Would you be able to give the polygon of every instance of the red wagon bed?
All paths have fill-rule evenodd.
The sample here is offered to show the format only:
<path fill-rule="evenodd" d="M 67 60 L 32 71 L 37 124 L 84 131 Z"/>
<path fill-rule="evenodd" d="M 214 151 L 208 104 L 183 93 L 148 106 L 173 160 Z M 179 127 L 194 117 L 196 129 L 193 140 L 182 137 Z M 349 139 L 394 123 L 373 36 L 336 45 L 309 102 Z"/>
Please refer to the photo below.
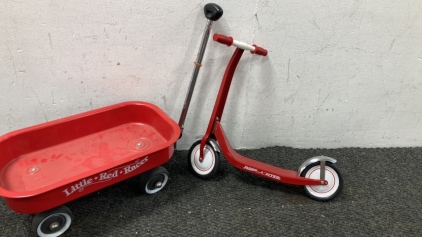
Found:
<path fill-rule="evenodd" d="M 61 205 L 70 201 L 161 165 L 167 162 L 172 156 L 174 149 L 174 145 L 180 135 L 180 128 L 172 119 L 156 106 L 145 102 L 125 102 L 38 125 L 12 132 L 0 137 L 0 196 L 4 197 L 10 209 L 20 213 L 38 213 Z"/>

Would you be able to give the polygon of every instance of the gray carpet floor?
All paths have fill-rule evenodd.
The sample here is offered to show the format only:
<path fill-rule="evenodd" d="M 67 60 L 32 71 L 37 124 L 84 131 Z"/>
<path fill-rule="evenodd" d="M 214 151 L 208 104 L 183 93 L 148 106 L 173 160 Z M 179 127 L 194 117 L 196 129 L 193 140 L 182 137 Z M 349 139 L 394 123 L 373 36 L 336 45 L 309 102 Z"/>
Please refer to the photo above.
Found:
<path fill-rule="evenodd" d="M 335 199 L 329 202 L 319 202 L 309 199 L 301 187 L 277 183 L 248 174 L 234 168 L 222 157 L 220 170 L 214 179 L 207 181 L 200 180 L 190 173 L 187 164 L 187 151 L 176 151 L 172 159 L 165 166 L 170 172 L 170 181 L 162 191 L 153 195 L 144 195 L 139 192 L 136 179 L 130 179 L 67 204 L 75 216 L 71 227 L 63 236 L 91 237 L 96 236 L 336 236 L 422 236 L 422 181 L 422 148 L 396 148 L 374 149 L 347 148 L 341 149 L 297 149 L 282 147 L 271 147 L 257 150 L 240 150 L 239 153 L 252 158 L 285 168 L 296 170 L 303 161 L 313 156 L 324 155 L 336 158 L 344 179 L 344 187 L 342 193 Z M 34 236 L 30 231 L 31 216 L 16 214 L 9 210 L 2 199 L 0 205 L 0 236 Z"/>

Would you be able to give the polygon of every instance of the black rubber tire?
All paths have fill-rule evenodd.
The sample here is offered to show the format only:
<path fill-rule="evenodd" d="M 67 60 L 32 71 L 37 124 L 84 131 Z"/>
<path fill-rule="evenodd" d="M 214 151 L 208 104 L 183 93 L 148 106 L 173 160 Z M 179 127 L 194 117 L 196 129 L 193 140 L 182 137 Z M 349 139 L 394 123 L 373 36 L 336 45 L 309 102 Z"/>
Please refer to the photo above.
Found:
<path fill-rule="evenodd" d="M 61 206 L 54 209 L 37 214 L 33 217 L 32 222 L 32 231 L 41 237 L 52 237 L 59 236 L 65 232 L 71 226 L 73 216 L 71 210 L 65 206 Z"/>
<path fill-rule="evenodd" d="M 329 182 L 328 186 L 310 186 L 308 185 L 304 186 L 304 190 L 307 195 L 312 199 L 319 201 L 329 201 L 333 199 L 338 196 L 341 192 L 343 187 L 343 178 L 339 170 L 334 164 L 330 162 L 326 162 L 326 178 Z M 308 166 L 301 172 L 300 177 L 309 177 L 313 171 L 317 171 L 320 166 L 320 162 L 316 162 Z M 312 178 L 319 179 L 318 175 Z"/>
<path fill-rule="evenodd" d="M 169 172 L 163 167 L 160 166 L 156 168 L 140 175 L 140 182 L 141 192 L 145 194 L 154 194 L 162 190 L 168 182 L 169 178 Z"/>
<path fill-rule="evenodd" d="M 219 152 L 216 152 L 212 146 L 207 142 L 205 146 L 204 161 L 202 162 L 199 161 L 199 152 L 201 140 L 197 140 L 191 147 L 188 153 L 188 163 L 191 171 L 198 177 L 205 180 L 213 178 L 216 174 L 219 168 L 220 162 L 220 156 Z"/>

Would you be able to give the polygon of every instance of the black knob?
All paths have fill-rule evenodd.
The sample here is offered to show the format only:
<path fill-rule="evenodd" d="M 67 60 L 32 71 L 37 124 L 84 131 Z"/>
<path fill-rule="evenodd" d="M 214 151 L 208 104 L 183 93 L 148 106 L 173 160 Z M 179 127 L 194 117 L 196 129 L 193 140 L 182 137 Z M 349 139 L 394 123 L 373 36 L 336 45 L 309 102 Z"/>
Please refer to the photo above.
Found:
<path fill-rule="evenodd" d="M 223 14 L 223 9 L 219 6 L 216 4 L 213 3 L 209 3 L 204 6 L 204 13 L 206 18 L 212 21 L 217 21 Z"/>

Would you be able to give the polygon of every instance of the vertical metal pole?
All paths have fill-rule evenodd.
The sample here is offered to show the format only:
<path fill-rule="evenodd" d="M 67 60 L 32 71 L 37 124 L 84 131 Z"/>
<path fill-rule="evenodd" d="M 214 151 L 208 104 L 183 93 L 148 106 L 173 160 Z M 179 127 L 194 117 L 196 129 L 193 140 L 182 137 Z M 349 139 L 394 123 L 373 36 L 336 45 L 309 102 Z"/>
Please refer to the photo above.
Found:
<path fill-rule="evenodd" d="M 202 61 L 207 44 L 213 21 L 209 20 L 207 20 L 206 26 L 204 31 L 202 40 L 200 48 L 197 57 L 196 61 L 194 62 L 195 66 L 193 72 L 189 88 L 186 97 L 178 124 L 181 130 L 180 138 L 181 137 L 182 137 L 184 126 L 184 124 L 186 117 L 190 104 L 192 96 L 196 83 L 199 71 Z"/>

